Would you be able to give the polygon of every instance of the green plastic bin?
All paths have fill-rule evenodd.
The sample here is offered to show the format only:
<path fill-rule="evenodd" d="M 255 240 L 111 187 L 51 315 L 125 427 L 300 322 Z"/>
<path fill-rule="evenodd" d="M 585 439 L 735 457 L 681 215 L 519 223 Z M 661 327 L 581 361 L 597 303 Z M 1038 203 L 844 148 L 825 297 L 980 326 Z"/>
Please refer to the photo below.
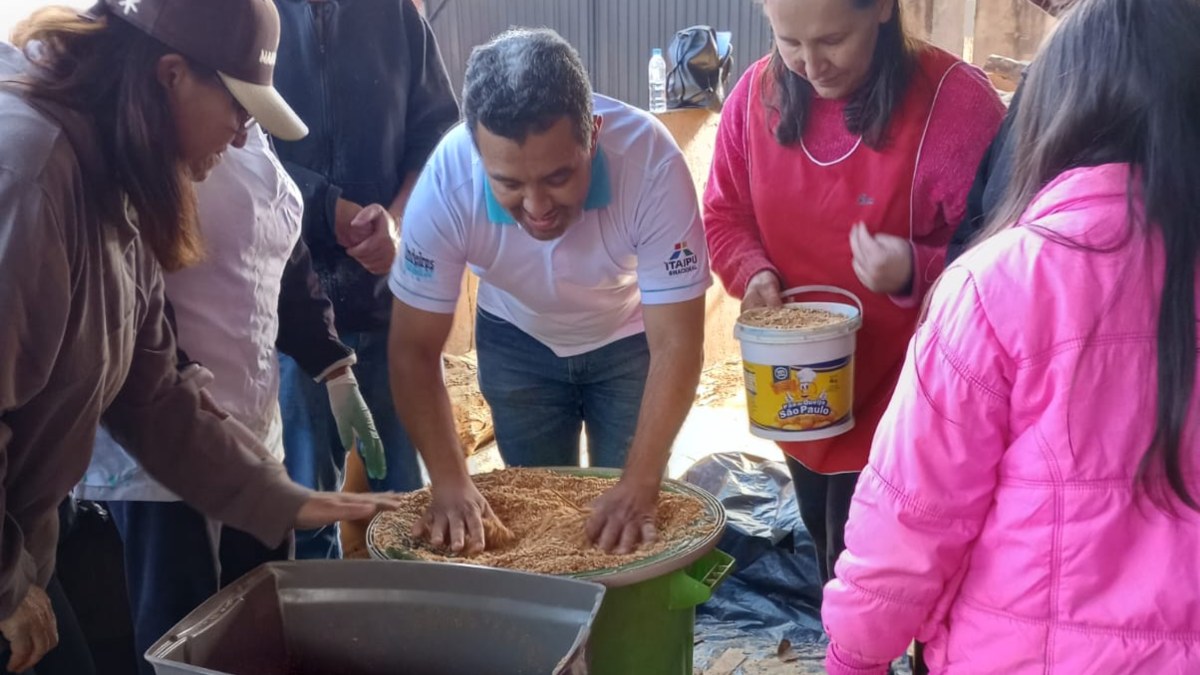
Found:
<path fill-rule="evenodd" d="M 704 503 L 706 514 L 718 524 L 708 535 L 681 542 L 660 554 L 615 568 L 594 570 L 569 576 L 603 584 L 607 590 L 586 647 L 589 675 L 693 675 L 693 657 L 695 608 L 709 599 L 713 591 L 733 569 L 733 557 L 715 548 L 724 531 L 726 522 L 723 506 L 708 492 L 681 481 L 665 480 L 662 489 L 691 495 Z M 616 478 L 621 475 L 617 469 L 556 467 L 549 470 L 572 475 Z M 374 521 L 367 531 L 368 547 L 373 557 L 387 559 L 405 559 L 411 557 L 407 552 L 394 549 L 382 551 L 372 545 Z"/>
<path fill-rule="evenodd" d="M 590 636 L 587 648 L 591 675 L 693 675 L 693 661 L 695 608 L 708 600 L 714 590 L 733 568 L 733 557 L 714 548 L 702 558 L 683 569 L 628 586 L 608 589 Z M 588 577 L 593 581 L 604 583 L 602 578 Z"/>

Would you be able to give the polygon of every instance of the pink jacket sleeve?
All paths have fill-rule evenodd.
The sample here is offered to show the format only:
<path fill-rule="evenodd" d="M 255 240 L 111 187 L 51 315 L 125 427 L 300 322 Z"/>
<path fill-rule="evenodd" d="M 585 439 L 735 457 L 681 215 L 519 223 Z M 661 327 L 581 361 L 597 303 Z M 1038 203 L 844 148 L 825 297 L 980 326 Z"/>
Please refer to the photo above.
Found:
<path fill-rule="evenodd" d="M 762 72 L 758 65 L 752 67 L 740 78 L 724 104 L 717 135 L 713 161 L 703 200 L 703 216 L 707 241 L 713 269 L 731 295 L 743 298 L 747 282 L 756 274 L 764 270 L 777 271 L 769 259 L 762 244 L 754 212 L 750 186 L 751 173 L 746 144 L 750 82 Z"/>
<path fill-rule="evenodd" d="M 960 570 L 989 510 L 997 482 L 997 467 L 1008 444 L 1008 413 L 1012 363 L 993 330 L 970 274 L 956 265 L 938 283 L 927 320 L 916 332 L 893 400 L 878 427 L 868 465 L 858 483 L 846 532 L 846 549 L 836 566 L 837 578 L 826 587 L 822 612 L 830 643 L 827 667 L 830 675 L 887 673 L 887 664 L 902 653 L 914 638 L 927 640 L 954 595 Z"/>
<path fill-rule="evenodd" d="M 894 296 L 893 300 L 900 306 L 911 307 L 919 304 L 944 268 L 947 243 L 965 214 L 967 197 L 981 160 L 1001 123 L 1005 110 L 996 92 L 983 72 L 973 66 L 959 65 L 947 74 L 929 119 L 914 178 L 914 195 L 912 209 L 913 280 L 911 293 L 904 297 Z"/>

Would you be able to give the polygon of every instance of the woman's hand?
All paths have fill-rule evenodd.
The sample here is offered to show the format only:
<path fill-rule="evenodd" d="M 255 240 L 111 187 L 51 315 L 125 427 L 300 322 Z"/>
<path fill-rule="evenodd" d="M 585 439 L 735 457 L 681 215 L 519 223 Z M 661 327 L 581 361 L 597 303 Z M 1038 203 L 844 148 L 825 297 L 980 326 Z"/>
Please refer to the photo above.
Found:
<path fill-rule="evenodd" d="M 861 221 L 851 229 L 850 242 L 853 255 L 853 269 L 860 282 L 872 292 L 890 295 L 906 295 L 911 286 L 913 273 L 913 254 L 911 242 L 907 239 L 885 234 L 872 235 Z"/>
<path fill-rule="evenodd" d="M 317 492 L 302 505 L 297 515 L 294 527 L 298 529 L 314 529 L 345 520 L 361 520 L 369 518 L 380 512 L 399 508 L 402 504 L 402 497 L 393 493 L 373 493 L 369 494 L 349 493 L 335 493 Z"/>
<path fill-rule="evenodd" d="M 741 312 L 761 307 L 775 307 L 783 305 L 780 280 L 773 270 L 764 270 L 752 276 L 747 284 L 741 305 Z"/>
<path fill-rule="evenodd" d="M 0 622 L 0 634 L 9 642 L 10 659 L 7 664 L 0 664 L 8 672 L 19 673 L 29 669 L 36 665 L 44 655 L 57 645 L 58 637 L 56 619 L 49 599 L 45 591 L 37 586 L 30 586 L 23 600 L 9 617 Z"/>

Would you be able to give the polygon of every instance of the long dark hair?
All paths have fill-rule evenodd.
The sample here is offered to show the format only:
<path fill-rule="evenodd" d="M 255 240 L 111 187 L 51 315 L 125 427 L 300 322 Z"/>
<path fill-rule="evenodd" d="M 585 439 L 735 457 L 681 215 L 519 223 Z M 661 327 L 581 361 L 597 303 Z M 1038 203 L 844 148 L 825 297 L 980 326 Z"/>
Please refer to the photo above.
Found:
<path fill-rule="evenodd" d="M 1138 466 L 1137 483 L 1163 505 L 1162 476 L 1175 496 L 1194 511 L 1200 508 L 1185 479 L 1183 436 L 1195 387 L 1197 360 L 1196 271 L 1200 250 L 1200 88 L 1200 4 L 1192 0 L 1088 0 L 1069 12 L 1031 67 L 1017 115 L 1016 175 L 981 239 L 1015 223 L 1041 189 L 1056 176 L 1075 167 L 1122 161 L 1136 167 L 1128 190 L 1130 227 L 1156 230 L 1162 237 L 1165 254 L 1165 281 L 1160 302 L 1157 331 L 1157 397 L 1154 435 Z"/>
<path fill-rule="evenodd" d="M 909 37 L 904 27 L 900 1 L 894 0 L 891 20 L 881 25 L 866 82 L 850 98 L 845 109 L 845 122 L 850 133 L 861 134 L 867 146 L 878 149 L 885 145 L 888 122 L 903 98 L 915 67 L 919 44 Z M 775 45 L 763 77 L 773 85 L 763 88 L 763 103 L 777 118 L 774 134 L 780 145 L 790 146 L 801 142 L 815 90 L 807 80 L 789 69 Z M 847 0 L 861 11 L 879 0 Z"/>
<path fill-rule="evenodd" d="M 30 95 L 82 112 L 94 121 L 102 154 L 118 188 L 124 192 L 137 215 L 140 234 L 165 270 L 174 271 L 200 260 L 203 246 L 196 219 L 196 202 L 193 184 L 180 164 L 176 131 L 164 89 L 157 80 L 156 69 L 160 57 L 171 52 L 166 46 L 100 8 L 95 18 L 81 17 L 77 11 L 59 6 L 41 9 L 15 27 L 13 43 L 31 53 L 43 72 L 27 81 Z"/>

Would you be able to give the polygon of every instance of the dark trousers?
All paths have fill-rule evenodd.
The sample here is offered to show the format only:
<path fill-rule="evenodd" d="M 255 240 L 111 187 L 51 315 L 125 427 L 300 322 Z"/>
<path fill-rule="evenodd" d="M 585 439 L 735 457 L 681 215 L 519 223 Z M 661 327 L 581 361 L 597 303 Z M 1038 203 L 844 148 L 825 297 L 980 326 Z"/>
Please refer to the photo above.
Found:
<path fill-rule="evenodd" d="M 52 577 L 45 591 L 50 601 L 56 618 L 59 641 L 57 646 L 45 655 L 42 659 L 32 670 L 22 671 L 22 675 L 95 675 L 96 672 L 88 645 L 74 613 L 57 577 Z M 5 667 L 11 658 L 7 643 L 0 637 L 0 673 L 10 673 Z"/>
<path fill-rule="evenodd" d="M 834 569 L 837 558 L 845 548 L 845 530 L 851 502 L 859 473 L 852 473 L 828 475 L 815 473 L 790 457 L 786 461 L 792 477 L 801 518 L 814 542 L 822 585 L 827 583 L 835 576 Z"/>
<path fill-rule="evenodd" d="M 835 563 L 845 548 L 845 530 L 854 491 L 860 474 L 854 473 L 827 475 L 815 473 L 789 457 L 787 462 L 793 481 L 801 518 L 812 537 L 815 545 L 822 585 L 827 584 L 835 575 Z M 913 675 L 927 675 L 929 671 L 923 660 L 923 645 L 917 642 L 915 657 L 910 663 Z M 896 672 L 892 667 L 888 672 Z"/>
<path fill-rule="evenodd" d="M 153 675 L 153 669 L 144 657 L 145 651 L 188 614 L 224 586 L 266 562 L 286 559 L 290 546 L 286 543 L 278 549 L 270 550 L 248 534 L 229 527 L 221 528 L 218 572 L 205 518 L 201 514 L 182 502 L 127 501 L 107 503 L 123 542 L 125 566 L 139 671 L 143 675 Z"/>

